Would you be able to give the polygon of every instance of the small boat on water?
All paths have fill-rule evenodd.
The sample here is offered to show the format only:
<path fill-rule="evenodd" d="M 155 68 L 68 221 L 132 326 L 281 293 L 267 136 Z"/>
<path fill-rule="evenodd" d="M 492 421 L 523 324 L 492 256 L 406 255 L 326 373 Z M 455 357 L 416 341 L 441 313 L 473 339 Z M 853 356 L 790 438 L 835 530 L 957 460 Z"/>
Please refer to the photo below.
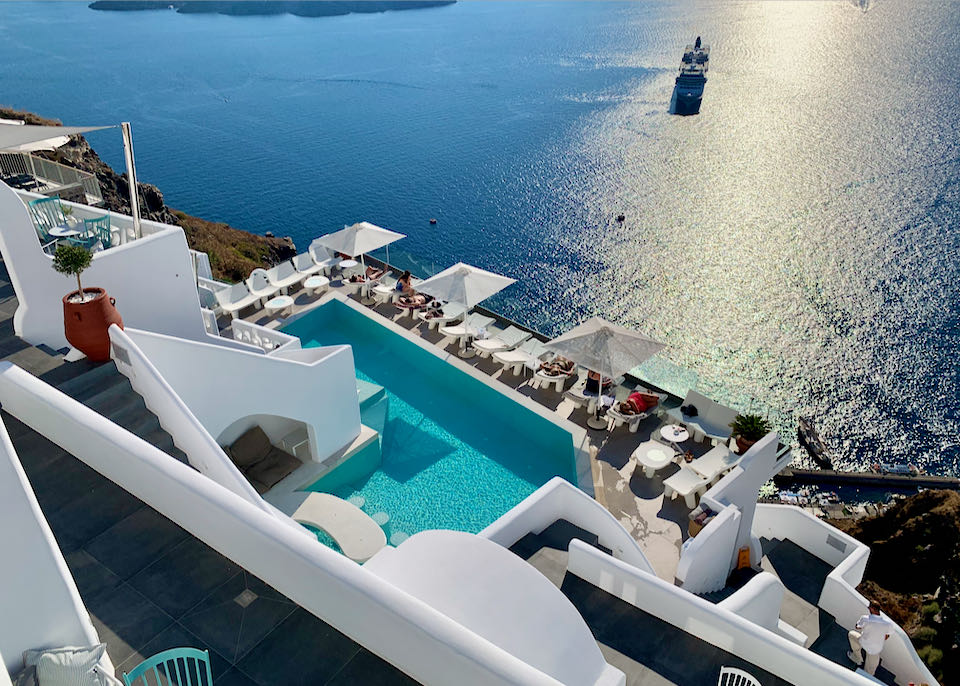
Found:
<path fill-rule="evenodd" d="M 812 418 L 806 417 L 799 420 L 797 434 L 799 443 L 807 452 L 818 466 L 824 469 L 833 469 L 832 460 L 826 446 L 820 437 L 817 431 Z"/>

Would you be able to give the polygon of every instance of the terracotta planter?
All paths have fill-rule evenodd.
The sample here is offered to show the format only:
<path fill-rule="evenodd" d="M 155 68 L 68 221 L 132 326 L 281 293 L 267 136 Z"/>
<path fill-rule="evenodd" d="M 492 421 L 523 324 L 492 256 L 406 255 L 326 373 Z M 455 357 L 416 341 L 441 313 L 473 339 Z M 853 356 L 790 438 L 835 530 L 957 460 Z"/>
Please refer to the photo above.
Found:
<path fill-rule="evenodd" d="M 737 436 L 736 438 L 736 442 L 738 449 L 740 455 L 742 455 L 751 447 L 758 441 L 754 440 L 750 440 Z"/>
<path fill-rule="evenodd" d="M 63 297 L 65 336 L 71 345 L 85 354 L 90 361 L 101 362 L 110 360 L 110 342 L 108 332 L 109 326 L 115 323 L 123 329 L 123 321 L 115 306 L 115 299 L 108 296 L 105 290 L 98 288 L 84 288 L 84 294 L 96 293 L 96 298 L 80 303 L 69 302 L 69 298 L 78 292 L 73 292 Z"/>

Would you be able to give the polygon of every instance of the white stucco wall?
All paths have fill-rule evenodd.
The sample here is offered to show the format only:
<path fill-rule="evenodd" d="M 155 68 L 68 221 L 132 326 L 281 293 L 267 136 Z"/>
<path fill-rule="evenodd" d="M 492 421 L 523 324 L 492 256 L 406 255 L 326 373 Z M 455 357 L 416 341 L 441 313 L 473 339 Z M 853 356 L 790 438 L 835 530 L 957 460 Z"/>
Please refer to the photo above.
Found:
<path fill-rule="evenodd" d="M 81 277 L 84 287 L 102 287 L 113 297 L 126 326 L 164 333 L 202 341 L 206 336 L 193 274 L 192 262 L 182 229 L 151 223 L 154 232 L 144 238 L 94 254 L 91 265 Z M 14 329 L 17 335 L 33 345 L 45 344 L 58 350 L 68 345 L 63 332 L 63 296 L 76 289 L 76 279 L 53 271 L 51 257 L 43 252 L 28 210 L 15 192 L 0 182 L 0 250 L 20 304 L 14 316 Z"/>
<path fill-rule="evenodd" d="M 352 350 L 347 345 L 292 351 L 287 355 L 264 355 L 129 329 L 127 334 L 220 446 L 228 444 L 265 415 L 289 419 L 306 425 L 313 460 L 321 461 L 346 446 L 359 435 L 361 424 Z M 263 427 L 274 444 L 279 445 L 285 430 L 291 425 L 281 422 L 267 422 Z"/>
<path fill-rule="evenodd" d="M 23 668 L 22 652 L 29 649 L 96 644 L 99 640 L 63 558 L 16 454 L 5 427 L 0 420 L 0 499 L 3 521 L 0 532 L 0 650 L 7 672 L 14 674 Z"/>
<path fill-rule="evenodd" d="M 683 546 L 677 570 L 675 574 L 682 587 L 692 593 L 707 593 L 723 588 L 731 571 L 731 551 L 736 549 L 736 543 L 742 515 L 736 506 L 726 506 L 700 532 L 696 537 L 689 539 Z"/>

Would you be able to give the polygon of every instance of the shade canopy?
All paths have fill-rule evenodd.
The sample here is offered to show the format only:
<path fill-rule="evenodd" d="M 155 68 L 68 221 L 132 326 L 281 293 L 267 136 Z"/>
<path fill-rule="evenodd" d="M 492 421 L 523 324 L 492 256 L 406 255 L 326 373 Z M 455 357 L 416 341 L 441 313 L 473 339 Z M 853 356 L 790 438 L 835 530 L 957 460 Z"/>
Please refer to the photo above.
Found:
<path fill-rule="evenodd" d="M 71 135 L 79 134 L 112 127 L 108 126 L 76 127 L 30 125 L 0 125 L 0 150 L 17 150 L 21 151 L 51 148 L 54 142 L 47 143 L 51 139 L 59 139 Z"/>
<path fill-rule="evenodd" d="M 405 237 L 406 235 L 385 229 L 368 222 L 360 222 L 347 227 L 339 231 L 321 236 L 316 239 L 317 243 L 332 251 L 356 257 L 383 247 L 395 241 Z"/>
<path fill-rule="evenodd" d="M 664 345 L 642 334 L 611 323 L 601 318 L 591 318 L 568 332 L 546 343 L 547 348 L 590 370 L 611 378 L 618 377 L 642 363 L 663 349 Z"/>
<path fill-rule="evenodd" d="M 450 267 L 417 285 L 417 291 L 448 302 L 458 303 L 470 308 L 514 283 L 515 279 L 481 269 L 461 262 Z"/>

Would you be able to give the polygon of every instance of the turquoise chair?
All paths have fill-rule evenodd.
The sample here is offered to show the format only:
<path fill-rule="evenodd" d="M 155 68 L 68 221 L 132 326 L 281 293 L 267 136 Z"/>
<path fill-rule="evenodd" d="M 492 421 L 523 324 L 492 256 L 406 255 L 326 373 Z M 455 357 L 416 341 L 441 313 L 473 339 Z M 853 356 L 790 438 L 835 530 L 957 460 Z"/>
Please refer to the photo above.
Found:
<path fill-rule="evenodd" d="M 60 226 L 66 223 L 66 217 L 63 211 L 61 203 L 58 197 L 36 199 L 29 202 L 28 206 L 41 242 L 44 251 L 58 243 L 58 239 L 48 232 L 55 227 Z"/>
<path fill-rule="evenodd" d="M 185 647 L 172 649 L 159 653 L 140 663 L 128 675 L 125 671 L 122 676 L 126 686 L 133 686 L 139 680 L 141 686 L 213 686 L 212 676 L 208 651 Z M 148 678 L 152 674 L 153 679 Z"/>
<path fill-rule="evenodd" d="M 97 240 L 101 243 L 103 249 L 105 250 L 111 247 L 112 238 L 110 226 L 110 219 L 109 214 L 95 218 L 83 220 L 84 229 L 83 236 Z"/>

